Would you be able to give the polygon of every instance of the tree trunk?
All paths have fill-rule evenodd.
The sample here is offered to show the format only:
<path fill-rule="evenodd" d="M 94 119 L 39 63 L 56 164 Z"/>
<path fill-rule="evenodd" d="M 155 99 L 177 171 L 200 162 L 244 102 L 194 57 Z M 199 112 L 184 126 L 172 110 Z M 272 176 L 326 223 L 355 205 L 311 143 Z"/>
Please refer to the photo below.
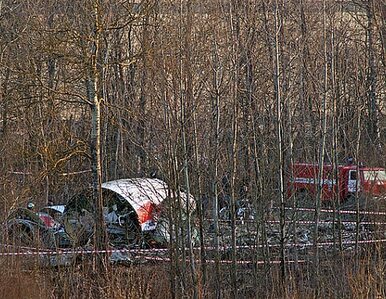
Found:
<path fill-rule="evenodd" d="M 370 120 L 369 125 L 370 136 L 373 142 L 377 145 L 378 149 L 381 149 L 381 143 L 379 126 L 378 105 L 377 94 L 376 90 L 377 78 L 377 74 L 375 61 L 374 32 L 374 9 L 373 0 L 367 0 L 366 6 L 367 18 L 367 34 L 368 66 L 367 83 L 369 110 L 369 116 Z"/>
<path fill-rule="evenodd" d="M 273 76 L 276 106 L 276 133 L 278 162 L 278 183 L 279 181 L 278 195 L 280 207 L 280 265 L 282 286 L 285 286 L 285 237 L 285 217 L 284 194 L 283 162 L 283 152 L 282 145 L 283 147 L 282 126 L 282 104 L 281 93 L 280 70 L 280 35 L 282 23 L 279 5 L 279 1 L 275 0 L 274 17 L 275 21 L 274 52 L 275 52 L 274 61 L 274 69 Z"/>
<path fill-rule="evenodd" d="M 92 165 L 93 183 L 92 181 L 93 191 L 93 195 L 95 211 L 95 247 L 98 249 L 105 249 L 107 245 L 105 226 L 103 215 L 103 206 L 102 189 L 101 185 L 102 183 L 101 132 L 101 103 L 99 97 L 100 78 L 98 64 L 100 57 L 100 43 L 102 26 L 101 28 L 100 18 L 101 8 L 98 0 L 93 3 L 94 31 L 94 37 L 91 52 L 91 60 L 89 73 L 89 77 L 87 83 L 88 99 L 91 104 L 91 120 L 92 124 L 90 142 Z M 99 255 L 98 261 L 99 265 L 103 260 L 101 255 Z"/>
<path fill-rule="evenodd" d="M 327 106 L 328 72 L 328 64 L 327 41 L 327 27 L 326 5 L 325 0 L 323 2 L 323 34 L 324 56 L 324 68 L 323 85 L 322 89 L 323 91 L 321 107 L 320 122 L 320 129 L 321 127 L 318 155 L 317 193 L 316 196 L 315 212 L 314 217 L 315 224 L 314 231 L 314 260 L 315 282 L 316 282 L 315 289 L 315 294 L 317 298 L 320 292 L 319 279 L 319 249 L 318 244 L 320 211 L 321 207 L 321 202 L 323 195 L 323 179 L 324 159 L 326 139 L 327 113 Z"/>

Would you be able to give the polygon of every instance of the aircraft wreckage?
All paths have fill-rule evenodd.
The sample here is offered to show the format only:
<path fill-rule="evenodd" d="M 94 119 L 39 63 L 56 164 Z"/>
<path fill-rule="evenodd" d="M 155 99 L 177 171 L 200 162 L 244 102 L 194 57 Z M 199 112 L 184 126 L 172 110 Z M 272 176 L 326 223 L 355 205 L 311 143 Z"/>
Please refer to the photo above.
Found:
<path fill-rule="evenodd" d="M 168 207 L 178 206 L 182 220 L 186 219 L 187 213 L 192 213 L 195 209 L 195 201 L 193 197 L 180 190 L 176 191 L 169 188 L 167 184 L 160 179 L 146 178 L 133 178 L 110 181 L 102 184 L 102 194 L 105 204 L 103 211 L 106 228 L 110 244 L 114 247 L 164 247 L 170 239 L 170 223 L 168 215 Z M 20 207 L 9 215 L 7 222 L 7 230 L 10 241 L 27 246 L 37 246 L 48 248 L 80 247 L 92 244 L 95 226 L 94 207 L 92 196 L 92 191 L 88 189 L 72 197 L 65 206 L 52 206 L 46 207 L 36 213 Z"/>

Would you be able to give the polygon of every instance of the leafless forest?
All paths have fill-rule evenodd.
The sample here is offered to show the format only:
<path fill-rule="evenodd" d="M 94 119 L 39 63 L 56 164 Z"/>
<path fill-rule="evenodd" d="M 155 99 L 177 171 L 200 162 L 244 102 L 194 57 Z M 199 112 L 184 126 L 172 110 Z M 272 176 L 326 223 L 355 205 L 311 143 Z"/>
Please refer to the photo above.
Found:
<path fill-rule="evenodd" d="M 288 215 L 286 208 L 289 168 L 292 162 L 306 162 L 338 164 L 351 157 L 370 166 L 386 168 L 386 0 L 151 0 L 135 1 L 77 0 L 0 0 L 0 218 L 2 223 L 13 208 L 26 205 L 31 197 L 37 206 L 45 206 L 48 202 L 65 203 L 80 190 L 92 187 L 96 208 L 96 219 L 100 219 L 103 202 L 100 183 L 120 178 L 157 176 L 175 190 L 182 189 L 196 198 L 197 211 L 187 219 L 182 219 L 177 206 L 171 206 L 169 216 L 173 223 L 184 228 L 187 238 L 173 238 L 162 261 L 139 262 L 128 265 L 112 265 L 103 261 L 103 255 L 66 267 L 43 267 L 25 257 L 0 256 L 0 298 L 385 298 L 385 242 L 360 246 L 360 226 L 353 229 L 354 244 L 349 251 L 342 244 L 343 231 L 333 229 L 331 241 L 335 245 L 326 251 L 317 244 L 324 234 L 318 225 L 322 219 L 320 194 L 313 202 L 310 216 L 313 245 L 305 252 L 287 245 L 289 235 L 302 215 Z M 241 196 L 248 198 L 256 213 L 250 225 L 252 233 L 244 235 L 235 211 L 236 201 Z M 225 195 L 231 200 L 229 224 L 221 224 L 217 212 Z M 106 246 L 103 223 L 99 220 L 96 232 L 95 247 L 102 250 Z M 385 239 L 386 225 L 372 229 L 371 238 Z M 272 231 L 277 232 L 277 248 L 268 245 Z M 199 235 L 199 242 L 193 245 L 190 238 L 193 230 Z M 242 241 L 249 237 L 253 239 L 250 243 Z"/>

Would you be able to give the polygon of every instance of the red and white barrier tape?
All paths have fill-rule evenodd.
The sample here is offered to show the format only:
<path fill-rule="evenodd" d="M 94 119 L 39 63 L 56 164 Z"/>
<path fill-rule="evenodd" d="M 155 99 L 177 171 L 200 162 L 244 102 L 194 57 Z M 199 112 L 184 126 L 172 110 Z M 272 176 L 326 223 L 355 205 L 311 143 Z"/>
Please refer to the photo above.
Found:
<path fill-rule="evenodd" d="M 294 220 L 290 221 L 288 220 L 284 222 L 287 224 L 295 223 L 298 224 L 315 224 L 315 221 L 301 221 L 303 220 L 296 221 Z M 359 222 L 359 224 L 364 225 L 386 225 L 386 222 L 372 222 L 368 221 L 366 222 Z M 236 220 L 236 224 L 239 224 L 244 222 L 247 223 L 256 223 L 256 220 L 249 219 L 239 220 L 240 219 Z M 279 220 L 268 220 L 263 223 L 277 224 L 281 224 Z M 340 223 L 345 224 L 355 224 L 358 222 L 354 221 L 340 221 Z M 333 223 L 333 221 L 319 221 L 319 224 L 324 223 Z M 219 220 L 220 223 L 223 222 L 229 223 L 232 220 Z M 212 219 L 206 219 L 209 221 L 215 221 Z M 336 224 L 339 221 L 335 221 Z"/>
<path fill-rule="evenodd" d="M 386 225 L 386 222 L 372 222 L 366 221 L 368 222 L 360 222 L 357 224 L 363 225 Z M 317 222 L 313 221 L 285 221 L 286 224 L 290 223 L 303 224 L 314 224 Z M 337 221 L 320 221 L 317 223 L 322 224 L 330 224 L 334 223 L 336 224 L 339 222 Z M 355 221 L 340 221 L 341 224 L 356 224 L 358 223 Z M 273 223 L 271 224 L 280 223 L 280 221 L 278 220 L 276 221 L 267 221 L 267 223 Z"/>
<path fill-rule="evenodd" d="M 0 244 L 0 246 L 13 248 L 19 250 L 17 251 L 0 252 L 0 256 L 23 255 L 55 255 L 78 254 L 101 254 L 124 253 L 142 254 L 158 252 L 166 252 L 170 249 L 166 248 L 151 248 L 147 249 L 135 248 L 129 249 L 125 248 L 121 249 L 107 249 L 103 250 L 91 249 L 65 249 L 53 250 L 19 246 L 4 244 Z M 21 251 L 26 250 L 28 251 Z"/>
<path fill-rule="evenodd" d="M 252 250 L 260 248 L 268 248 L 266 247 L 273 248 L 282 246 L 279 244 L 272 244 L 264 245 L 260 244 L 258 245 L 251 245 L 237 246 L 236 249 L 252 249 Z M 290 248 L 301 247 L 310 247 L 314 246 L 314 243 L 310 242 L 308 243 L 296 243 L 285 244 L 286 249 Z M 381 239 L 377 240 L 362 240 L 358 241 L 358 244 L 362 244 L 381 243 L 386 242 L 386 239 Z M 321 242 L 316 244 L 319 247 L 324 247 L 336 245 L 340 245 L 339 244 L 338 242 Z M 232 249 L 232 246 L 221 246 L 220 248 L 219 246 L 219 251 L 224 251 Z M 342 245 L 355 245 L 357 241 L 345 241 L 347 242 L 342 242 Z M 214 247 L 207 247 L 204 249 L 209 250 L 216 250 L 216 248 Z"/>
<path fill-rule="evenodd" d="M 93 249 L 87 250 L 78 249 L 74 250 L 62 250 L 52 251 L 44 250 L 40 251 L 36 248 L 34 251 L 22 252 L 0 252 L 0 256 L 20 256 L 37 255 L 41 256 L 48 255 L 55 255 L 78 254 L 106 254 L 119 253 L 135 253 L 139 254 L 149 252 L 164 252 L 169 249 L 122 249 L 92 250 Z M 280 244 L 270 244 L 266 245 L 253 245 L 237 246 L 236 249 L 254 249 L 266 247 L 280 247 Z M 298 243 L 296 244 L 285 244 L 285 248 L 304 247 L 310 247 L 315 245 L 312 243 Z M 370 244 L 381 243 L 386 242 L 386 239 L 380 239 L 376 240 L 362 240 L 358 241 L 358 244 Z M 322 247 L 336 245 L 340 243 L 334 242 L 322 242 L 317 244 L 318 247 Z M 355 245 L 357 241 L 347 241 L 342 243 L 342 245 Z M 232 246 L 223 246 L 219 247 L 220 252 L 221 251 L 232 249 Z M 217 249 L 214 247 L 204 247 L 208 251 Z M 193 248 L 196 250 L 201 249 L 198 247 Z"/>
<path fill-rule="evenodd" d="M 357 211 L 354 210 L 340 210 L 336 209 L 335 211 L 332 209 L 321 209 L 320 212 L 327 213 L 332 213 L 349 214 L 357 214 Z M 360 215 L 386 215 L 386 212 L 382 212 L 364 211 L 358 211 Z M 287 207 L 284 209 L 289 210 L 301 211 L 310 212 L 315 212 L 315 209 L 307 208 L 295 208 Z M 281 209 L 276 207 L 275 209 Z"/>
<path fill-rule="evenodd" d="M 251 264 L 255 265 L 272 264 L 281 264 L 281 261 L 276 260 L 272 261 L 260 261 L 262 260 L 257 261 L 245 260 L 241 261 L 239 260 L 235 263 L 239 265 L 242 264 Z M 144 257 L 144 259 L 149 260 L 166 262 L 170 262 L 172 261 L 170 258 L 166 257 L 165 258 L 159 257 Z M 300 260 L 296 261 L 292 260 L 288 260 L 284 262 L 287 264 L 301 263 L 305 263 L 308 261 L 304 260 Z M 221 264 L 232 264 L 232 260 L 219 260 L 218 262 Z M 213 264 L 216 263 L 216 260 L 205 260 L 205 263 L 209 263 Z M 203 261 L 199 260 L 195 260 L 195 263 L 200 263 Z M 185 261 L 190 262 L 190 259 Z"/>

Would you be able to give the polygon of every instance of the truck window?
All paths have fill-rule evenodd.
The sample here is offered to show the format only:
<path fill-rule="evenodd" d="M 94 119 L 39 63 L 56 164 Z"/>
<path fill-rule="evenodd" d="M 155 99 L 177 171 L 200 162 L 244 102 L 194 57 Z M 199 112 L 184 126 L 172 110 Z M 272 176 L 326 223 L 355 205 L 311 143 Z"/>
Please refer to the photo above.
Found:
<path fill-rule="evenodd" d="M 382 170 L 376 170 L 372 171 L 364 171 L 364 179 L 367 181 L 377 181 L 375 180 L 382 181 L 386 181 L 386 171 Z"/>
<path fill-rule="evenodd" d="M 357 178 L 357 172 L 355 171 L 351 171 L 350 174 L 350 180 L 356 180 Z"/>

